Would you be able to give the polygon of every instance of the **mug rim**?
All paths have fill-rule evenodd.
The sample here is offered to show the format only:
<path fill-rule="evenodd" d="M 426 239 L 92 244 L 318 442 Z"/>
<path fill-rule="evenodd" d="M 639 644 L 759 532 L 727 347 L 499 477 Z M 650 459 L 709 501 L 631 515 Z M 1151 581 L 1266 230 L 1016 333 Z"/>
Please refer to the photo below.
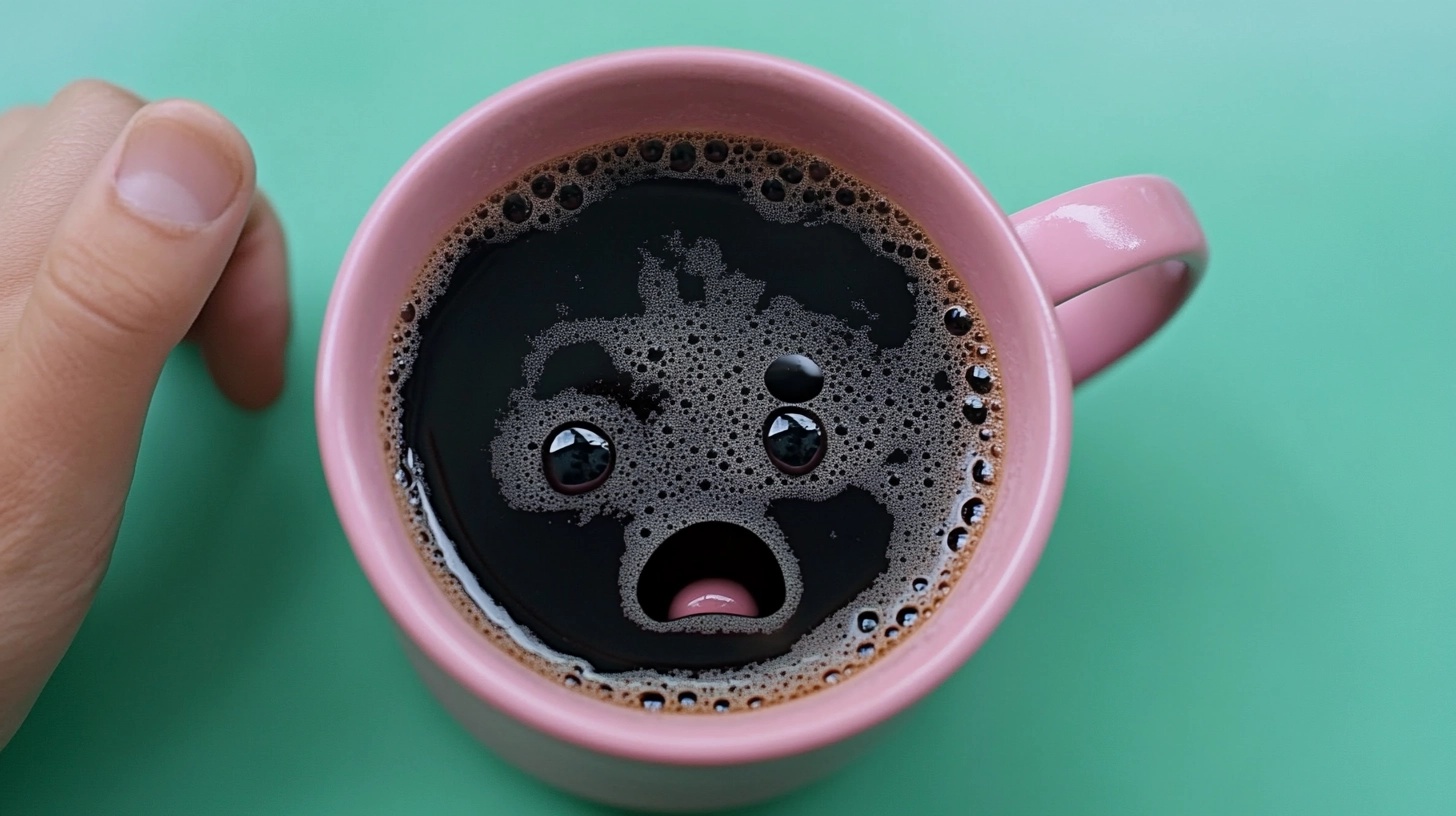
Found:
<path fill-rule="evenodd" d="M 879 725 L 926 695 L 969 659 L 1008 612 L 1032 573 L 1048 538 L 1066 475 L 1071 420 L 1070 375 L 1052 307 L 1008 218 L 972 174 L 943 145 L 900 111 L 844 79 L 787 59 L 747 51 L 704 47 L 669 47 L 632 50 L 583 59 L 528 77 L 478 103 L 437 132 L 396 172 L 364 217 L 342 262 L 324 319 L 316 375 L 316 418 L 323 467 L 335 508 L 358 562 L 397 626 L 424 654 L 472 695 L 532 728 L 579 747 L 627 759 L 671 765 L 714 765 L 766 761 L 822 748 Z M 973 203 L 975 216 L 996 236 L 998 269 L 1012 287 L 1036 289 L 1021 299 L 1030 306 L 1017 318 L 1035 323 L 1031 330 L 1049 404 L 1042 414 L 1040 472 L 1028 477 L 1022 490 L 1032 491 L 1024 516 L 988 527 L 980 546 L 993 535 L 1012 537 L 1010 562 L 994 577 L 989 597 L 962 620 L 934 619 L 942 643 L 938 650 L 898 648 L 850 682 L 760 710 L 717 717 L 639 712 L 561 689 L 507 655 L 472 628 L 438 590 L 431 600 L 398 577 L 401 549 L 425 569 L 393 506 L 382 511 L 396 519 L 393 528 L 365 504 L 363 490 L 371 471 L 345 432 L 349 381 L 339 360 L 357 351 L 343 341 L 353 298 L 365 287 L 373 234 L 400 215 L 401 203 L 417 190 L 424 168 L 442 160 L 447 147 L 487 121 L 528 100 L 550 95 L 587 77 L 633 76 L 702 66 L 706 64 L 760 77 L 852 107 L 943 167 L 945 181 Z M 600 710 L 594 712 L 558 697 L 541 705 L 547 694 L 569 695 Z M 892 678 L 888 672 L 875 672 L 891 661 L 899 668 Z M 830 694 L 835 697 L 832 711 L 821 703 Z M 442 619 L 442 607 L 456 620 Z"/>

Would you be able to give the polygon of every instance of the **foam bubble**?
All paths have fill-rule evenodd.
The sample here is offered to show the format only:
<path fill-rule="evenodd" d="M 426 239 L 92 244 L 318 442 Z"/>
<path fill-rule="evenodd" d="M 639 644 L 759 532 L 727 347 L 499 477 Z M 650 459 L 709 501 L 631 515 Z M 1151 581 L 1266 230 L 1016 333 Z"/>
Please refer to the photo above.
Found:
<path fill-rule="evenodd" d="M 488 639 L 565 688 L 632 708 L 708 715 L 750 711 L 846 682 L 925 626 L 966 568 L 994 501 L 996 467 L 1005 420 L 994 349 L 978 311 L 939 252 L 902 210 L 822 157 L 730 133 L 652 133 L 592 146 L 527 169 L 460 221 L 426 261 L 404 306 L 381 369 L 386 449 L 396 464 L 394 486 L 425 561 L 461 611 Z M 445 290 L 457 262 L 478 243 L 504 243 L 533 230 L 555 231 L 619 186 L 666 175 L 734 185 L 765 219 L 781 223 L 840 224 L 860 234 L 866 246 L 904 267 L 918 313 L 910 339 L 899 348 L 883 349 L 832 315 L 817 314 L 782 296 L 759 308 L 762 284 L 727 268 L 714 241 L 670 241 L 665 256 L 643 255 L 638 279 L 644 314 L 610 319 L 563 320 L 535 337 L 522 369 L 528 385 L 516 393 L 492 443 L 492 467 L 507 502 L 518 509 L 575 511 L 584 523 L 600 513 L 628 518 L 620 577 L 624 615 L 650 631 L 770 632 L 789 618 L 803 591 L 792 547 L 765 509 L 777 498 L 825 499 L 852 485 L 872 494 L 893 517 L 887 570 L 863 594 L 797 642 L 787 654 L 752 666 L 697 672 L 603 672 L 545 646 L 483 591 L 435 520 L 420 464 L 403 442 L 401 392 L 418 348 L 418 326 Z M 732 522 L 758 535 L 781 565 L 786 587 L 785 603 L 767 617 L 702 616 L 659 622 L 637 604 L 636 582 L 655 549 L 675 532 L 704 519 Z M 796 413 L 813 418 L 822 445 L 810 468 L 764 468 L 765 435 L 778 402 L 763 392 L 765 368 L 731 363 L 786 344 L 827 371 L 821 391 Z M 639 416 L 615 399 L 570 390 L 536 401 L 531 389 L 552 351 L 581 341 L 600 344 L 620 370 L 636 372 L 675 398 Z M 617 460 L 599 483 L 599 462 L 576 476 L 592 489 L 574 492 L 552 487 L 543 474 L 543 446 L 555 431 L 589 421 L 610 443 Z M 704 299 L 683 302 L 675 282 L 681 273 L 703 281 Z M 689 447 L 682 430 L 711 443 Z"/>

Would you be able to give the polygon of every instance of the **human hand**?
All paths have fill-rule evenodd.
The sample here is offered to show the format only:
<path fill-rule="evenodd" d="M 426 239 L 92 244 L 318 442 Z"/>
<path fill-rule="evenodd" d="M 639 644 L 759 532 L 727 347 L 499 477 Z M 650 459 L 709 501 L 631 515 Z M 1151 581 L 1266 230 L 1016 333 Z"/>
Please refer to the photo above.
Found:
<path fill-rule="evenodd" d="M 280 222 L 255 186 L 252 154 L 242 135 L 219 114 L 195 102 L 175 100 L 149 104 L 115 86 L 88 80 L 68 86 L 44 107 L 19 107 L 0 113 L 0 719 L 0 748 L 8 742 L 71 641 L 106 569 L 132 476 L 146 410 L 167 355 L 184 337 L 196 340 L 218 388 L 236 404 L 255 409 L 269 405 L 282 389 L 283 353 L 289 328 L 285 253 Z"/>

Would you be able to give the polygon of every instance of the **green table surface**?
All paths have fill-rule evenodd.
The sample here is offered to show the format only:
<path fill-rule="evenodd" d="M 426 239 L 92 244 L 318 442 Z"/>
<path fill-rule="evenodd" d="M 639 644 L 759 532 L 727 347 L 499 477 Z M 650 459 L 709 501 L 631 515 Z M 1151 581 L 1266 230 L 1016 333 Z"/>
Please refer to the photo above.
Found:
<path fill-rule="evenodd" d="M 0 757 L 0 813 L 594 813 L 603 810 L 530 781 L 475 744 L 418 685 L 341 532 L 323 482 L 312 421 L 312 374 L 322 313 L 339 260 L 361 216 L 392 173 L 433 132 L 479 99 L 535 72 L 581 56 L 637 46 L 694 43 L 753 48 L 810 62 L 872 89 L 940 135 L 1010 211 L 1091 180 L 1139 171 L 1166 174 L 1182 185 L 1204 222 L 1215 258 L 1205 285 L 1170 327 L 1124 363 L 1077 392 L 1073 463 L 1060 517 L 1040 568 L 1004 625 L 969 664 L 907 716 L 897 734 L 852 769 L 755 812 L 1063 814 L 1447 814 L 1456 812 L 1456 381 L 1453 377 L 1456 199 L 1456 6 L 1447 0 L 1371 3 L 1273 1 L 931 2 L 502 2 L 370 3 L 6 0 L 0 6 L 0 105 L 42 101 L 70 78 L 99 75 L 151 97 L 196 96 L 233 118 L 249 137 L 290 234 L 296 319 L 282 404 L 256 417 L 230 408 L 212 390 L 194 352 L 176 354 L 154 403 L 114 562 L 90 616 L 23 729 Z"/>

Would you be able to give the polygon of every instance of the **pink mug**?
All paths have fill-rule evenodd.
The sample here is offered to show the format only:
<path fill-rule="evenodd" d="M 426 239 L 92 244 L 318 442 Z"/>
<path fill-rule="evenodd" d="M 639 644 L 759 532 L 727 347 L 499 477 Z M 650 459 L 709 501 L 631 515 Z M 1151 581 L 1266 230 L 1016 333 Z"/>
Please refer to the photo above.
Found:
<path fill-rule="evenodd" d="M 884 723 L 935 688 L 971 656 L 1005 615 L 1029 578 L 1051 530 L 1067 471 L 1072 387 L 1140 344 L 1179 308 L 1203 272 L 1208 254 L 1201 229 L 1180 191 L 1165 178 L 1134 176 L 1093 183 L 1008 217 L 947 149 L 893 107 L 841 79 L 793 62 L 758 54 L 705 48 L 661 48 L 586 59 L 530 78 L 487 99 L 444 128 L 395 175 L 363 220 L 341 266 L 324 323 L 317 375 L 317 422 L 324 469 L 343 527 L 370 582 L 404 635 L 407 651 L 428 687 L 463 725 L 508 761 L 539 778 L 579 795 L 621 806 L 679 810 L 727 807 L 765 799 L 824 776 L 864 751 Z M 725 130 L 790 144 L 824 156 L 886 194 L 927 231 L 969 288 L 996 340 L 1007 404 L 1014 407 L 997 505 L 969 567 L 944 605 L 915 638 L 848 682 L 763 710 L 704 717 L 636 711 L 570 692 L 497 650 L 454 608 L 426 569 L 396 508 L 378 417 L 381 368 L 394 319 L 423 260 L 458 220 L 488 194 L 538 161 L 638 131 Z"/>

